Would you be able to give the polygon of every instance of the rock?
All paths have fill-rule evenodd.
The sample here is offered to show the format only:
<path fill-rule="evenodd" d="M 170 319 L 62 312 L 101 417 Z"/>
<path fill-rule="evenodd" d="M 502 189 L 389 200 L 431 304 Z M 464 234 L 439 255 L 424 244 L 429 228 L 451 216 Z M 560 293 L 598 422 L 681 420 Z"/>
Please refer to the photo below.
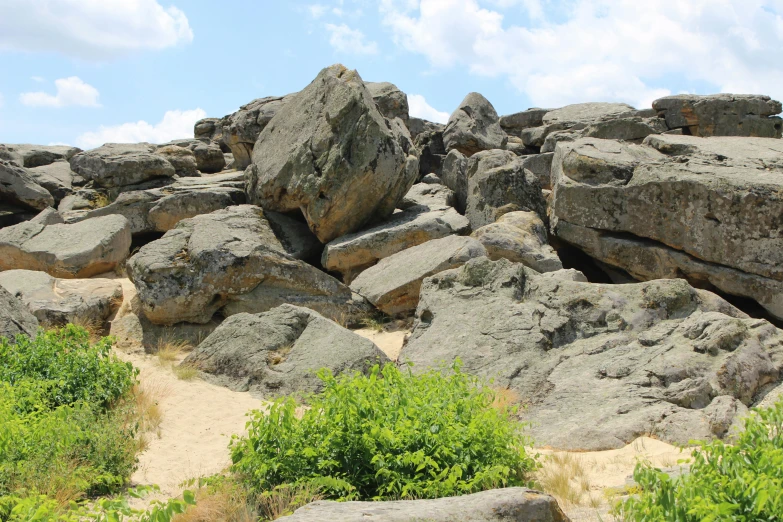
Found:
<path fill-rule="evenodd" d="M 285 304 L 266 312 L 255 314 L 242 313 L 229 317 L 182 362 L 216 377 L 217 381 L 236 390 L 257 392 L 267 396 L 287 395 L 300 392 L 313 393 L 322 390 L 322 384 L 315 372 L 326 367 L 336 375 L 345 372 L 366 372 L 374 365 L 389 362 L 388 357 L 372 342 L 342 327 L 310 309 Z"/>
<path fill-rule="evenodd" d="M 45 189 L 53 196 L 55 204 L 58 204 L 60 201 L 74 192 L 74 183 L 84 183 L 83 179 L 71 170 L 70 164 L 66 161 L 56 161 L 48 165 L 32 168 L 28 170 L 28 174 L 32 177 L 34 181 Z"/>
<path fill-rule="evenodd" d="M 551 272 L 546 272 L 539 274 L 543 277 L 547 277 L 555 279 L 560 279 L 568 281 L 589 283 L 589 282 L 586 276 L 581 272 L 575 269 L 563 269 Z"/>
<path fill-rule="evenodd" d="M 783 238 L 776 233 L 783 228 L 783 142 L 771 139 L 726 137 L 708 138 L 668 135 L 648 136 L 642 146 L 605 140 L 585 139 L 559 145 L 553 162 L 552 177 L 555 186 L 552 205 L 554 231 L 559 231 L 561 222 L 617 234 L 625 234 L 625 238 L 684 252 L 695 259 L 773 280 L 764 299 L 770 305 L 769 291 L 776 295 L 779 282 L 783 282 Z M 729 293 L 737 292 L 735 282 L 731 291 L 714 269 L 710 269 L 713 285 Z M 681 256 L 679 261 L 665 260 L 657 261 L 661 267 L 685 266 L 687 259 Z M 696 279 L 703 278 L 707 266 L 688 268 Z M 661 268 L 640 267 L 638 274 L 646 270 L 660 274 Z"/>
<path fill-rule="evenodd" d="M 129 221 L 121 216 L 114 215 L 91 219 L 73 224 L 55 224 L 47 226 L 39 223 L 26 222 L 0 230 L 0 271 L 16 269 L 38 270 L 59 278 L 84 278 L 110 271 L 127 258 L 131 242 L 131 234 Z"/>
<path fill-rule="evenodd" d="M 190 149 L 173 145 L 165 145 L 159 147 L 155 152 L 168 160 L 174 168 L 177 175 L 183 177 L 199 176 L 198 172 L 195 155 Z"/>
<path fill-rule="evenodd" d="M 562 263 L 554 250 L 547 242 L 547 231 L 543 221 L 534 212 L 524 211 L 506 213 L 496 222 L 480 228 L 473 233 L 472 237 L 478 239 L 485 248 L 490 259 L 497 260 L 502 258 L 521 263 L 539 272 L 551 272 L 563 269 Z"/>
<path fill-rule="evenodd" d="M 422 176 L 430 174 L 440 175 L 442 167 L 446 154 L 446 150 L 443 141 L 443 133 L 439 130 L 431 130 L 433 131 L 420 132 L 416 137 L 414 141 L 415 146 L 420 153 L 419 160 L 419 171 Z"/>
<path fill-rule="evenodd" d="M 710 427 L 707 406 L 721 396 L 731 396 L 750 406 L 759 389 L 778 380 L 783 362 L 783 333 L 764 320 L 751 319 L 712 293 L 691 288 L 684 280 L 665 280 L 623 285 L 608 285 L 573 282 L 541 275 L 507 259 L 493 262 L 486 258 L 469 260 L 461 269 L 444 272 L 424 280 L 414 328 L 399 360 L 414 363 L 414 371 L 461 358 L 464 370 L 495 381 L 493 385 L 512 389 L 528 407 L 521 419 L 531 423 L 530 432 L 537 446 L 590 451 L 622 447 L 642 435 L 653 434 L 665 442 L 686 444 L 690 438 L 703 440 L 721 436 Z"/>
<path fill-rule="evenodd" d="M 530 171 L 538 178 L 541 188 L 547 190 L 551 190 L 552 186 L 551 181 L 551 167 L 554 153 L 545 153 L 541 154 L 536 154 L 524 157 L 522 160 L 522 167 Z"/>
<path fill-rule="evenodd" d="M 277 519 L 283 522 L 324 522 L 328 521 L 353 522 L 363 522 L 370 518 L 378 522 L 412 522 L 416 521 L 441 522 L 463 521 L 482 522 L 506 521 L 523 522 L 568 522 L 569 518 L 563 513 L 554 498 L 543 493 L 525 488 L 516 487 L 484 491 L 468 495 L 435 499 L 370 502 L 351 501 L 347 502 L 317 501 L 300 508 L 291 515 Z"/>
<path fill-rule="evenodd" d="M 421 133 L 428 132 L 437 132 L 442 135 L 445 125 L 414 117 L 409 117 L 407 124 L 411 137 L 415 140 Z"/>
<path fill-rule="evenodd" d="M 48 207 L 42 211 L 29 221 L 30 223 L 35 224 L 40 224 L 45 226 L 49 225 L 60 224 L 64 223 L 62 217 L 54 208 Z"/>
<path fill-rule="evenodd" d="M 409 118 L 409 109 L 407 95 L 403 92 L 394 84 L 387 82 L 365 82 L 365 84 L 382 115 L 388 119 L 400 118 L 406 125 Z"/>
<path fill-rule="evenodd" d="M 17 335 L 26 335 L 31 338 L 37 336 L 38 324 L 37 319 L 31 314 L 20 300 L 15 297 L 4 288 L 0 286 L 0 338 L 6 338 L 13 341 Z"/>
<path fill-rule="evenodd" d="M 40 324 L 47 328 L 59 326 L 69 323 L 102 325 L 117 309 L 122 301 L 122 287 L 119 282 L 108 279 L 57 279 L 43 272 L 27 270 L 9 270 L 0 273 L 0 285 L 20 300 L 37 319 Z"/>
<path fill-rule="evenodd" d="M 535 212 L 543 219 L 547 220 L 546 205 L 538 179 L 533 173 L 523 167 L 522 160 L 509 151 L 497 150 L 491 150 L 477 153 L 468 160 L 467 172 L 468 186 L 465 214 L 474 230 L 494 222 L 503 214 L 514 211 L 527 210 Z"/>
<path fill-rule="evenodd" d="M 66 161 L 82 150 L 78 148 L 69 146 L 51 146 L 24 144 L 0 144 L 0 159 L 5 159 L 14 162 L 19 166 L 27 168 L 33 168 L 48 165 L 57 161 Z"/>
<path fill-rule="evenodd" d="M 460 266 L 472 258 L 486 256 L 487 252 L 480 242 L 470 237 L 456 236 L 442 237 L 399 252 L 381 260 L 375 265 L 363 271 L 350 285 L 351 289 L 366 298 L 374 305 L 388 315 L 399 315 L 415 310 L 419 299 L 419 290 L 424 278 L 448 269 Z"/>
<path fill-rule="evenodd" d="M 476 153 L 485 150 L 504 148 L 508 138 L 500 126 L 498 116 L 492 104 L 480 94 L 475 92 L 467 95 L 458 108 L 450 117 L 447 125 L 443 132 L 443 139 L 447 150 L 455 149 L 467 156 L 471 156 Z"/>
<path fill-rule="evenodd" d="M 780 138 L 783 122 L 780 117 L 770 117 L 782 112 L 781 103 L 767 96 L 753 95 L 720 94 L 703 96 L 687 94 L 661 98 L 653 102 L 653 108 L 664 118 L 669 129 L 682 129 L 691 135 L 704 137 L 717 136 L 741 136 L 775 138 Z"/>
<path fill-rule="evenodd" d="M 224 155 L 218 144 L 210 142 L 205 143 L 197 139 L 179 139 L 159 146 L 159 151 L 172 146 L 188 149 L 192 152 L 195 160 L 196 168 L 199 172 L 210 174 L 220 172 L 225 168 L 226 164 Z"/>
<path fill-rule="evenodd" d="M 463 154 L 457 150 L 450 150 L 444 160 L 441 172 L 441 177 L 443 184 L 453 191 L 455 195 L 455 207 L 459 212 L 464 213 L 467 205 L 468 183 L 467 171 L 468 167 L 468 158 Z"/>
<path fill-rule="evenodd" d="M 131 144 L 121 144 L 109 143 L 100 147 L 77 154 L 70 159 L 70 163 L 72 170 L 86 179 L 94 182 L 98 187 L 107 188 L 118 188 L 133 185 L 160 178 L 170 178 L 175 175 L 175 167 L 161 155 L 156 153 L 156 146 L 147 143 Z"/>
<path fill-rule="evenodd" d="M 382 116 L 358 74 L 340 65 L 335 65 L 323 70 L 313 82 L 281 109 L 260 135 L 253 151 L 253 165 L 245 172 L 247 193 L 252 202 L 270 210 L 288 212 L 300 209 L 313 232 L 324 243 L 359 229 L 370 222 L 387 218 L 414 182 L 418 174 L 417 154 L 407 131 L 398 120 L 387 120 Z"/>
<path fill-rule="evenodd" d="M 429 176 L 413 186 L 398 205 L 398 208 L 404 210 L 414 206 L 423 206 L 433 210 L 445 210 L 454 205 L 456 197 L 453 191 L 440 183 L 440 179 L 433 175 Z"/>
<path fill-rule="evenodd" d="M 618 103 L 584 103 L 571 105 L 547 112 L 542 118 L 542 126 L 523 129 L 519 134 L 525 145 L 533 147 L 542 147 L 547 137 L 553 132 L 571 129 L 580 130 L 598 122 L 612 120 L 624 117 L 634 117 L 637 113 L 634 108 L 626 104 Z"/>
<path fill-rule="evenodd" d="M 129 276 L 135 285 L 146 317 L 154 323 L 164 325 L 186 322 L 206 324 L 220 310 L 225 317 L 242 312 L 256 313 L 263 312 L 285 303 L 300 305 L 316 310 L 329 318 L 349 320 L 367 310 L 367 306 L 353 296 L 349 289 L 330 276 L 286 253 L 283 245 L 275 236 L 261 209 L 250 205 L 239 205 L 183 220 L 161 238 L 144 246 L 126 264 Z"/>
<path fill-rule="evenodd" d="M 54 205 L 54 199 L 48 191 L 35 182 L 28 170 L 8 161 L 0 160 L 0 202 L 8 203 L 30 209 L 41 210 Z"/>
<path fill-rule="evenodd" d="M 302 222 L 284 214 L 270 211 L 266 211 L 264 214 L 275 235 L 283 246 L 286 253 L 297 259 L 318 262 L 325 247 L 310 230 L 306 223 Z"/>
<path fill-rule="evenodd" d="M 6 204 L 0 202 L 0 228 L 12 226 L 31 219 L 35 216 L 34 212 L 28 209 Z"/>
<path fill-rule="evenodd" d="M 546 114 L 553 111 L 553 109 L 530 108 L 524 111 L 500 117 L 499 123 L 502 129 L 510 136 L 521 137 L 521 132 L 526 129 L 543 126 L 543 119 Z"/>
<path fill-rule="evenodd" d="M 251 164 L 254 147 L 260 134 L 278 112 L 295 95 L 288 95 L 284 97 L 268 97 L 257 99 L 243 106 L 236 112 L 224 118 L 223 139 L 230 149 L 234 159 L 233 169 L 244 170 Z"/>
<path fill-rule="evenodd" d="M 575 127 L 568 130 L 552 132 L 548 134 L 541 149 L 541 153 L 553 152 L 558 142 L 565 141 L 574 141 L 583 137 L 593 137 L 603 139 L 614 139 L 637 143 L 652 134 L 660 134 L 668 130 L 663 119 L 656 117 L 643 119 L 638 117 L 628 116 L 594 123 L 582 128 Z"/>

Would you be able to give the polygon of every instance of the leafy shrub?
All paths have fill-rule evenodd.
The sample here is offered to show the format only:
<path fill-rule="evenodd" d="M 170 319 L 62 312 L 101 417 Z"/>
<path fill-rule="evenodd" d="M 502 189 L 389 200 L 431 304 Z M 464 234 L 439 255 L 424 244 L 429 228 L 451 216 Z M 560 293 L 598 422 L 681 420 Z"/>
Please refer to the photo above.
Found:
<path fill-rule="evenodd" d="M 736 521 L 783 520 L 783 400 L 770 409 L 756 409 L 745 421 L 745 428 L 733 446 L 718 440 L 702 444 L 694 453 L 689 473 L 675 479 L 647 465 L 638 465 L 633 476 L 642 489 L 641 494 L 628 500 L 615 509 L 627 521 Z"/>
<path fill-rule="evenodd" d="M 334 377 L 324 369 L 317 374 L 325 384 L 322 392 L 309 398 L 309 407 L 302 413 L 292 398 L 281 398 L 274 402 L 268 413 L 255 412 L 248 424 L 248 436 L 231 441 L 232 468 L 254 492 L 259 493 L 280 487 L 311 486 L 319 489 L 326 498 L 363 499 L 432 498 L 470 493 L 495 487 L 527 484 L 526 476 L 537 464 L 523 451 L 527 440 L 521 433 L 519 423 L 509 417 L 509 409 L 492 407 L 494 392 L 460 370 L 460 364 L 456 363 L 449 374 L 433 371 L 419 375 L 401 371 L 392 364 L 373 368 L 370 374 Z"/>

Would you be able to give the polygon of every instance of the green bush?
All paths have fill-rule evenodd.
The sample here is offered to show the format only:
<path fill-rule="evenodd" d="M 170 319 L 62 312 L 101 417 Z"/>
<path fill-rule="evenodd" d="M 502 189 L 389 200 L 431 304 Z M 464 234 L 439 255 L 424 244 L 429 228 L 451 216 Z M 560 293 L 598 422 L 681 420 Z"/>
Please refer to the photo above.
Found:
<path fill-rule="evenodd" d="M 744 429 L 733 446 L 718 440 L 700 445 L 693 455 L 690 472 L 675 479 L 647 465 L 638 465 L 633 476 L 642 490 L 641 494 L 626 501 L 615 509 L 625 520 L 642 522 L 665 521 L 691 522 L 704 521 L 771 521 L 783 520 L 783 400 L 771 408 L 756 410 L 746 419 Z"/>
<path fill-rule="evenodd" d="M 497 487 L 528 484 L 527 475 L 537 464 L 523 450 L 527 440 L 521 433 L 520 424 L 511 418 L 507 409 L 493 407 L 494 393 L 461 371 L 458 362 L 448 374 L 432 371 L 419 375 L 401 371 L 390 363 L 381 370 L 376 366 L 368 376 L 358 375 L 335 377 L 323 369 L 317 375 L 324 383 L 324 391 L 309 398 L 307 408 L 302 412 L 292 398 L 277 399 L 267 414 L 255 411 L 248 425 L 248 435 L 231 441 L 232 469 L 256 494 L 282 486 L 306 485 L 319 488 L 327 498 L 363 500 L 367 499 L 432 498 L 470 493 Z"/>

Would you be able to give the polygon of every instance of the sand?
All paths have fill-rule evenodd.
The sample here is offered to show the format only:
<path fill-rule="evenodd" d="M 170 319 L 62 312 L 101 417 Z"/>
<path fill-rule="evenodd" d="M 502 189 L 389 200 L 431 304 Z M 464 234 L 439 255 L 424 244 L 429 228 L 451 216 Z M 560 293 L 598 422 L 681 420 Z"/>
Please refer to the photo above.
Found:
<path fill-rule="evenodd" d="M 403 347 L 405 340 L 410 331 L 408 330 L 396 330 L 389 331 L 385 330 L 379 331 L 372 329 L 365 328 L 353 331 L 357 334 L 373 342 L 393 361 L 397 360 Z"/>

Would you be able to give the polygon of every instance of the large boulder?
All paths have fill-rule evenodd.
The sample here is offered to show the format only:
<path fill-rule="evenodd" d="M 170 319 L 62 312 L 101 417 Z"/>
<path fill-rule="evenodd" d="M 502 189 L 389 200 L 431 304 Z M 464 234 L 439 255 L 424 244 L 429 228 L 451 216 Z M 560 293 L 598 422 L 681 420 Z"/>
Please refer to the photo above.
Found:
<path fill-rule="evenodd" d="M 0 202 L 35 210 L 41 210 L 54 205 L 54 199 L 50 193 L 36 182 L 27 169 L 5 160 L 0 160 Z"/>
<path fill-rule="evenodd" d="M 783 141 L 770 139 L 726 137 L 702 138 L 688 136 L 660 135 L 648 137 L 642 146 L 605 140 L 585 139 L 558 145 L 552 169 L 554 188 L 552 208 L 554 231 L 560 230 L 560 222 L 611 233 L 651 245 L 681 251 L 698 260 L 731 268 L 760 277 L 757 281 L 768 280 L 767 290 L 759 302 L 780 302 L 780 296 L 772 300 L 770 292 L 776 293 L 783 279 L 783 237 L 778 233 L 783 227 Z M 713 284 L 725 292 L 736 293 L 736 289 L 718 281 L 725 278 L 711 277 Z M 587 248 L 588 234 L 581 243 L 570 233 L 570 241 Z M 691 277 L 695 284 L 702 276 L 681 272 L 680 277 Z M 780 318 L 780 306 L 774 305 L 769 311 Z M 619 259 L 600 259 L 613 264 Z"/>
<path fill-rule="evenodd" d="M 28 309 L 44 327 L 60 326 L 69 323 L 102 325 L 120 306 L 123 294 L 122 287 L 118 281 L 107 279 L 57 279 L 43 272 L 19 269 L 0 272 L 0 285 L 23 302 Z"/>
<path fill-rule="evenodd" d="M 328 368 L 334 375 L 346 372 L 366 372 L 374 365 L 389 362 L 388 358 L 375 344 L 309 309 L 286 304 L 263 313 L 254 314 L 242 313 L 229 317 L 183 361 L 184 365 L 194 367 L 215 377 L 217 381 L 234 389 L 257 392 L 266 396 L 287 395 L 299 392 L 319 392 L 323 384 L 316 374 L 321 368 Z"/>
<path fill-rule="evenodd" d="M 688 134 L 701 137 L 720 136 L 735 136 L 780 138 L 783 127 L 783 119 L 773 116 L 781 113 L 782 107 L 780 102 L 764 95 L 740 95 L 724 93 L 713 95 L 701 95 L 687 94 L 664 97 L 653 102 L 653 108 L 664 118 L 669 129 L 681 129 Z"/>
<path fill-rule="evenodd" d="M 57 161 L 67 161 L 76 154 L 82 151 L 81 149 L 65 145 L 50 145 L 50 146 L 26 144 L 0 144 L 0 159 L 4 159 L 14 162 L 19 166 L 29 168 L 33 168 L 51 164 Z"/>
<path fill-rule="evenodd" d="M 245 173 L 248 196 L 252 202 L 278 212 L 301 210 L 312 231 L 324 243 L 356 230 L 373 220 L 381 220 L 391 215 L 396 205 L 413 184 L 418 174 L 418 160 L 407 130 L 398 119 L 390 120 L 383 117 L 358 73 L 338 64 L 323 70 L 311 84 L 281 108 L 260 135 L 253 151 L 253 163 Z"/>
<path fill-rule="evenodd" d="M 551 167 L 554 155 L 554 153 L 545 153 L 529 155 L 522 158 L 522 167 L 533 173 L 537 178 L 542 189 L 545 190 L 551 190 L 552 186 L 551 181 Z"/>
<path fill-rule="evenodd" d="M 468 94 L 457 109 L 450 117 L 447 125 L 443 132 L 443 140 L 447 150 L 455 149 L 468 156 L 484 150 L 504 148 L 508 140 L 507 136 L 500 126 L 498 115 L 491 103 L 479 93 L 472 92 Z"/>
<path fill-rule="evenodd" d="M 518 211 L 505 214 L 496 222 L 484 226 L 475 231 L 472 236 L 480 241 L 487 251 L 488 257 L 493 260 L 504 258 L 514 262 L 519 262 L 539 272 L 553 272 L 563 269 L 563 265 L 554 249 L 547 242 L 547 232 L 545 224 L 536 213 L 528 211 Z"/>
<path fill-rule="evenodd" d="M 578 131 L 597 123 L 626 118 L 634 118 L 638 116 L 638 112 L 630 105 L 619 103 L 580 103 L 549 111 L 541 117 L 541 125 L 528 127 L 520 130 L 519 135 L 525 145 L 532 147 L 542 147 L 547 137 L 552 133 L 565 130 Z"/>
<path fill-rule="evenodd" d="M 467 175 L 468 165 L 468 158 L 458 150 L 451 150 L 445 157 L 441 171 L 441 179 L 444 185 L 453 191 L 455 195 L 455 207 L 459 212 L 464 213 L 467 205 L 468 185 L 468 179 Z"/>
<path fill-rule="evenodd" d="M 374 305 L 388 315 L 401 315 L 415 310 L 419 300 L 419 290 L 424 278 L 448 269 L 459 267 L 469 260 L 487 255 L 485 248 L 476 239 L 462 236 L 448 236 L 443 238 L 433 240 L 399 252 L 383 259 L 373 266 L 363 271 L 350 285 L 353 290 L 367 299 Z"/>
<path fill-rule="evenodd" d="M 508 135 L 512 136 L 521 137 L 522 130 L 543 126 L 543 117 L 554 109 L 531 108 L 524 111 L 508 115 L 503 116 L 498 120 L 501 127 Z"/>
<path fill-rule="evenodd" d="M 179 139 L 160 146 L 159 151 L 160 149 L 173 146 L 190 150 L 193 154 L 196 168 L 199 172 L 206 173 L 217 173 L 225 169 L 226 163 L 224 155 L 218 144 L 212 142 L 206 143 L 197 139 Z"/>
<path fill-rule="evenodd" d="M 74 192 L 74 183 L 83 184 L 85 180 L 77 174 L 73 172 L 68 161 L 56 161 L 50 164 L 29 169 L 28 173 L 33 179 L 38 184 L 49 192 L 53 197 L 56 204 Z"/>
<path fill-rule="evenodd" d="M 394 84 L 387 82 L 364 82 L 383 116 L 390 119 L 399 118 L 407 124 L 409 117 L 409 108 L 407 95 Z"/>
<path fill-rule="evenodd" d="M 720 438 L 766 385 L 777 382 L 783 368 L 783 332 L 763 320 L 751 319 L 715 295 L 692 287 L 682 280 L 665 280 L 623 285 L 607 285 L 576 282 L 544 276 L 508 260 L 491 261 L 487 258 L 471 260 L 460 269 L 447 271 L 427 279 L 422 286 L 413 332 L 401 355 L 401 361 L 414 363 L 414 370 L 440 365 L 461 358 L 464 370 L 495 381 L 493 385 L 513 389 L 527 406 L 523 416 L 537 445 L 573 450 L 599 450 L 622 447 L 640 436 L 653 434 L 665 442 L 687 444 L 690 439 Z"/>
<path fill-rule="evenodd" d="M 18 335 L 26 335 L 33 338 L 37 333 L 38 327 L 38 322 L 35 316 L 25 307 L 23 303 L 0 285 L 0 338 L 6 338 L 12 341 Z"/>
<path fill-rule="evenodd" d="M 543 493 L 525 488 L 516 487 L 484 491 L 468 495 L 435 499 L 370 502 L 351 501 L 347 502 L 317 501 L 300 508 L 291 515 L 277 519 L 283 522 L 322 522 L 329 521 L 352 522 L 366 522 L 369 517 L 375 522 L 412 522 L 417 521 L 440 522 L 465 521 L 478 522 L 568 522 L 569 518 L 563 513 L 554 498 Z"/>
<path fill-rule="evenodd" d="M 189 148 L 166 144 L 159 147 L 155 152 L 164 157 L 174 168 L 177 175 L 181 177 L 190 177 L 199 175 L 194 154 Z"/>
<path fill-rule="evenodd" d="M 240 107 L 238 111 L 227 116 L 222 121 L 222 139 L 230 149 L 234 159 L 233 168 L 239 170 L 243 170 L 251 164 L 254 147 L 260 134 L 278 112 L 294 95 L 290 94 L 284 97 L 275 96 L 260 98 Z"/>
<path fill-rule="evenodd" d="M 109 143 L 100 147 L 77 154 L 70 159 L 70 163 L 72 170 L 87 180 L 93 181 L 96 186 L 103 188 L 111 189 L 140 184 L 147 181 L 173 177 L 176 172 L 171 163 L 162 155 L 156 153 L 157 146 L 148 143 L 126 144 Z"/>
<path fill-rule="evenodd" d="M 103 216 L 72 224 L 58 224 L 46 225 L 35 222 L 26 222 L 0 229 L 0 271 L 16 269 L 38 270 L 60 278 L 84 278 L 110 271 L 127 258 L 131 244 L 131 228 L 127 219 L 120 215 Z"/>
<path fill-rule="evenodd" d="M 183 220 L 161 238 L 144 246 L 127 263 L 128 275 L 135 284 L 146 317 L 155 324 L 174 324 L 179 322 L 208 323 L 219 309 L 225 317 L 241 312 L 260 313 L 285 303 L 307 306 L 335 320 L 349 320 L 367 310 L 365 303 L 353 295 L 349 288 L 330 276 L 288 254 L 259 207 L 240 205 Z"/>

